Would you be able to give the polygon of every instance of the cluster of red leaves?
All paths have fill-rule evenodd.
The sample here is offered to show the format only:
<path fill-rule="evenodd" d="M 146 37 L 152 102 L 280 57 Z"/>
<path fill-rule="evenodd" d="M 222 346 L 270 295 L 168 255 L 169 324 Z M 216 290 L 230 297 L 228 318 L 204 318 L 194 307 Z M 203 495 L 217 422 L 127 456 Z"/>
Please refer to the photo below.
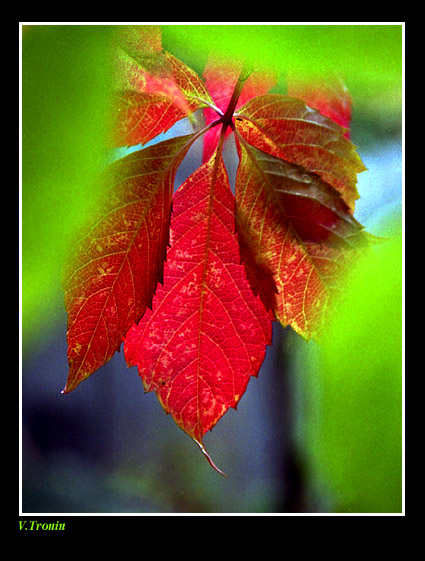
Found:
<path fill-rule="evenodd" d="M 132 153 L 108 166 L 100 180 L 104 203 L 69 257 L 64 278 L 65 302 L 68 315 L 68 353 L 70 369 L 64 393 L 68 393 L 111 358 L 124 341 L 125 358 L 129 366 L 137 365 L 146 391 L 155 391 L 165 411 L 202 447 L 202 438 L 230 407 L 236 407 L 251 377 L 257 375 L 271 340 L 271 325 L 274 318 L 307 338 L 316 337 L 325 326 L 330 303 L 341 287 L 343 273 L 368 238 L 353 216 L 358 172 L 365 169 L 347 135 L 351 107 L 348 94 L 340 82 L 306 85 L 289 81 L 288 96 L 268 93 L 274 84 L 274 77 L 266 73 L 245 71 L 241 64 L 209 59 L 203 80 L 185 64 L 162 49 L 160 26 L 125 27 L 118 40 L 117 83 L 113 109 L 115 147 L 143 144 L 171 128 L 178 121 L 203 109 L 205 126 L 191 134 L 166 140 Z M 203 134 L 203 163 L 174 194 L 175 173 L 191 146 Z M 225 141 L 234 132 L 239 162 L 233 195 L 222 155 Z"/>

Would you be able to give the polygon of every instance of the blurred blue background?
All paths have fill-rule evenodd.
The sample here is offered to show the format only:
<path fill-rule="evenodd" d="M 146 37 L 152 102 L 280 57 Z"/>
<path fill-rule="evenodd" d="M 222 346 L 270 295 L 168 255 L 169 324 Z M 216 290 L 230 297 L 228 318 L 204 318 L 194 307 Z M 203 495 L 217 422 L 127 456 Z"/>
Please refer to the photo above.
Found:
<path fill-rule="evenodd" d="M 257 379 L 252 379 L 236 411 L 230 410 L 205 438 L 204 444 L 215 462 L 230 478 L 225 479 L 211 469 L 196 446 L 163 411 L 154 394 L 145 395 L 136 368 L 127 369 L 122 351 L 70 395 L 60 395 L 67 376 L 66 317 L 58 272 L 42 310 L 38 325 L 29 336 L 25 336 L 22 351 L 22 512 L 27 513 L 304 513 L 338 511 L 332 491 L 317 492 L 316 482 L 310 475 L 311 453 L 300 431 L 306 411 L 302 396 L 309 379 L 300 374 L 307 366 L 303 358 L 311 347 L 292 332 L 275 324 L 273 341 Z M 376 111 L 377 98 L 369 99 L 366 92 L 354 110 L 352 140 L 368 170 L 359 175 L 360 198 L 355 215 L 370 233 L 391 235 L 391 227 L 396 232 L 402 212 L 402 153 L 401 98 L 388 100 Z M 196 146 L 189 154 L 178 175 L 178 183 L 197 166 Z M 234 154 L 230 143 L 225 155 L 230 177 L 234 177 Z"/>

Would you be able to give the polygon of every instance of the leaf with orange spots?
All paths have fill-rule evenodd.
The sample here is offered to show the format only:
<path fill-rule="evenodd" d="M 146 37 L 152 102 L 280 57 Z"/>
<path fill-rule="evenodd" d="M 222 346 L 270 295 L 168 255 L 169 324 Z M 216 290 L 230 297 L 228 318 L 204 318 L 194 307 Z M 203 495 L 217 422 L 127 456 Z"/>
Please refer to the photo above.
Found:
<path fill-rule="evenodd" d="M 111 358 L 119 348 L 130 326 L 142 316 L 147 307 L 151 305 L 152 297 L 162 273 L 169 233 L 169 224 L 175 172 L 195 136 L 190 135 L 169 140 L 141 151 L 134 152 L 109 166 L 99 181 L 99 187 L 104 193 L 104 205 L 94 213 L 92 222 L 76 244 L 68 258 L 64 274 L 65 307 L 68 313 L 68 356 L 70 368 L 64 393 L 69 392 Z"/>
<path fill-rule="evenodd" d="M 256 376 L 265 356 L 266 347 L 271 341 L 271 322 L 261 300 L 253 294 L 240 258 L 234 218 L 234 200 L 221 156 L 213 157 L 188 178 L 175 195 L 170 232 L 170 247 L 164 269 L 164 285 L 159 287 L 152 302 L 152 311 L 148 310 L 141 321 L 128 331 L 124 348 L 128 366 L 137 365 L 146 391 L 155 391 L 166 412 L 171 414 L 178 425 L 202 446 L 203 435 L 213 427 L 229 407 L 235 407 L 243 394 L 251 376 Z"/>
<path fill-rule="evenodd" d="M 243 241 L 242 255 L 253 283 L 267 307 L 275 313 L 276 317 L 284 326 L 290 325 L 305 338 L 317 337 L 326 325 L 328 306 L 340 288 L 345 272 L 354 261 L 360 248 L 367 246 L 368 239 L 361 226 L 352 216 L 347 205 L 337 191 L 314 174 L 296 165 L 274 157 L 240 141 L 240 162 L 236 182 L 236 220 L 238 230 Z M 274 281 L 275 292 L 271 291 L 270 284 Z M 260 269 L 262 276 L 257 276 Z"/>

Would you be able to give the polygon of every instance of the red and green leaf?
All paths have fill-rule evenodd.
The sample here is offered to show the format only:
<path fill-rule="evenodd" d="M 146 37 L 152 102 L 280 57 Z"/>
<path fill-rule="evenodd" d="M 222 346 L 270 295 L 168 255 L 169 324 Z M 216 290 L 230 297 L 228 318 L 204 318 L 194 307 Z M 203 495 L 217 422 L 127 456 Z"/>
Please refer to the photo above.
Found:
<path fill-rule="evenodd" d="M 64 275 L 65 306 L 68 313 L 68 354 L 70 369 L 64 393 L 69 392 L 112 357 L 119 348 L 130 326 L 141 317 L 151 301 L 158 282 L 162 277 L 163 264 L 169 237 L 169 224 L 175 172 L 194 136 L 170 139 L 141 151 L 134 152 L 109 166 L 98 185 L 104 193 L 104 205 L 93 217 L 92 225 L 76 245 L 68 260 Z"/>
<path fill-rule="evenodd" d="M 243 394 L 251 376 L 256 376 L 264 359 L 266 347 L 271 341 L 271 323 L 261 300 L 253 294 L 240 261 L 238 242 L 235 231 L 234 203 L 225 168 L 220 155 L 216 155 L 190 176 L 175 195 L 171 225 L 171 245 L 164 270 L 164 285 L 159 287 L 153 301 L 152 311 L 147 311 L 142 320 L 128 331 L 124 349 L 128 366 L 137 365 L 146 391 L 155 391 L 166 412 L 171 413 L 177 424 L 200 444 L 205 433 L 213 427 L 229 407 L 235 407 Z"/>

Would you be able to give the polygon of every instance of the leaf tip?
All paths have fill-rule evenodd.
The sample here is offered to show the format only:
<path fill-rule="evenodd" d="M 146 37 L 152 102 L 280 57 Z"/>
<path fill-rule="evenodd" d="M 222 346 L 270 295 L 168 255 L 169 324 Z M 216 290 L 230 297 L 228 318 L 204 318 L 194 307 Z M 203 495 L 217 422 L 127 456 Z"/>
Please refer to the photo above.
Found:
<path fill-rule="evenodd" d="M 74 373 L 71 368 L 67 381 L 64 387 L 61 391 L 61 394 L 67 394 L 71 392 L 76 389 L 79 384 L 86 379 L 93 373 L 89 371 L 89 375 L 83 376 Z"/>
<path fill-rule="evenodd" d="M 75 389 L 78 384 L 79 383 L 70 383 L 69 379 L 66 384 L 60 393 L 63 395 L 65 395 L 69 393 L 73 390 Z"/>

